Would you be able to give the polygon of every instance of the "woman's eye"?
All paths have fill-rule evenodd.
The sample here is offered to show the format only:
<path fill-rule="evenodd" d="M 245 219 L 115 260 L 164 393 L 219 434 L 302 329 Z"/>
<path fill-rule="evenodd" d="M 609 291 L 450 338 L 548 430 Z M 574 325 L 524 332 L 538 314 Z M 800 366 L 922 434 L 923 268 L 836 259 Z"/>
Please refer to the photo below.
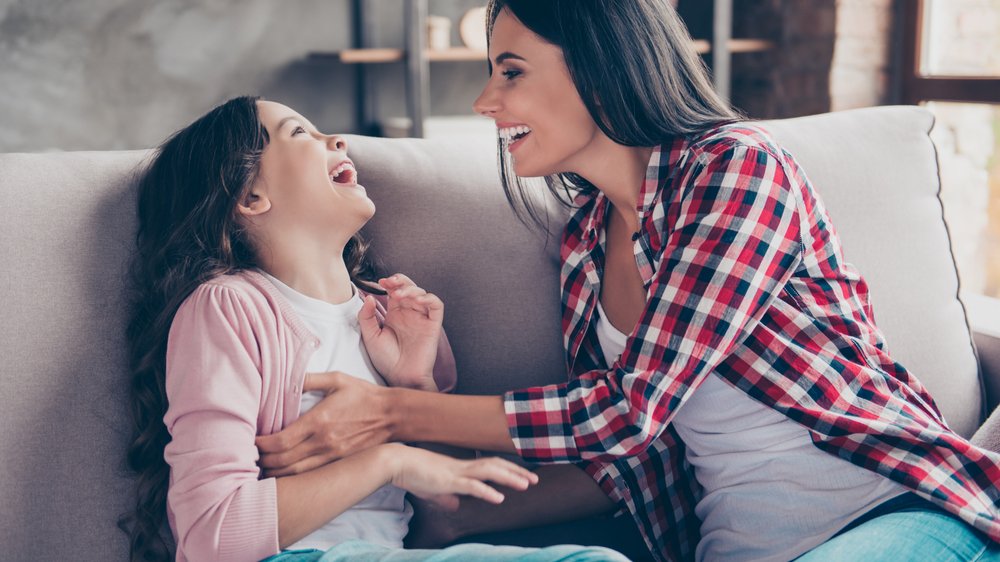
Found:
<path fill-rule="evenodd" d="M 511 80 L 521 74 L 521 72 L 517 70 L 506 70 L 502 72 L 502 74 L 507 80 Z"/>
<path fill-rule="evenodd" d="M 293 129 L 292 135 L 294 136 L 297 135 L 301 133 L 306 133 L 305 129 L 301 126 L 298 126 Z"/>

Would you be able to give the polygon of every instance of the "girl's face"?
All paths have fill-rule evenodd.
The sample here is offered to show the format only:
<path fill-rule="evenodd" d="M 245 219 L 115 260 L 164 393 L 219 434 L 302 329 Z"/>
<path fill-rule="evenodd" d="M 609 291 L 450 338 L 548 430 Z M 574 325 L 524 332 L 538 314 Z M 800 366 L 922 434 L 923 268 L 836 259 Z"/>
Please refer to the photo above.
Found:
<path fill-rule="evenodd" d="M 358 231 L 373 215 L 375 208 L 364 188 L 357 183 L 357 172 L 347 154 L 347 143 L 341 136 L 320 134 L 309 121 L 287 106 L 269 101 L 258 101 L 259 119 L 268 132 L 270 140 L 261 157 L 259 178 L 252 189 L 248 215 L 260 214 L 273 224 L 277 231 L 309 229 L 318 235 L 333 232 L 341 234 L 345 240 Z M 258 212 L 253 212 L 255 202 Z"/>
<path fill-rule="evenodd" d="M 585 151 L 602 132 L 593 120 L 578 93 L 570 75 L 560 48 L 547 42 L 526 27 L 504 8 L 497 16 L 491 37 L 489 56 L 493 64 L 492 74 L 479 98 L 474 103 L 475 111 L 495 120 L 500 136 L 504 139 L 512 158 L 515 173 L 522 178 L 577 171 L 586 158 Z"/>

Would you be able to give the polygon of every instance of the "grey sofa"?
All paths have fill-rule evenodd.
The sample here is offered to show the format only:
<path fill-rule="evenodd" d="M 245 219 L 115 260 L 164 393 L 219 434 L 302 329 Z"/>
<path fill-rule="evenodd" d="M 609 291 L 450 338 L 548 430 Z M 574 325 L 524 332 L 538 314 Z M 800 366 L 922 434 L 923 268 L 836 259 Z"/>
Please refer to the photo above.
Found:
<path fill-rule="evenodd" d="M 134 231 L 133 175 L 146 151 L 0 155 L 0 505 L 0 544 L 6 560 L 126 560 L 126 543 L 114 520 L 128 505 L 131 482 L 122 462 L 126 443 L 123 287 Z M 367 230 L 387 271 L 403 271 L 447 302 L 446 323 L 460 370 L 459 393 L 485 393 L 564 380 L 558 305 L 558 241 L 521 226 L 508 209 L 498 183 L 494 142 L 456 142 L 349 137 L 352 155 L 378 211 Z M 972 436 L 998 397 L 990 391 L 1000 388 L 1000 340 L 986 335 L 975 336 L 983 362 L 978 361 L 962 301 L 939 198 L 936 157 L 928 135 L 933 118 L 920 108 L 900 107 L 862 110 L 766 123 L 767 128 L 799 159 L 828 205 L 849 258 L 870 282 L 876 314 L 896 358 L 925 382 L 956 432 Z"/>

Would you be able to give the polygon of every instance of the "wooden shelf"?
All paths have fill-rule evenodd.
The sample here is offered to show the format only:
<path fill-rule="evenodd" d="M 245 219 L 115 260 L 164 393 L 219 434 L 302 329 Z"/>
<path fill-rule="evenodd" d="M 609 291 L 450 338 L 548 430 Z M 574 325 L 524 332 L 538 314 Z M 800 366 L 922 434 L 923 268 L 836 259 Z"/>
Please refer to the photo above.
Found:
<path fill-rule="evenodd" d="M 332 53 L 313 53 L 313 56 L 323 58 L 335 58 L 345 64 L 374 64 L 400 62 L 404 60 L 406 53 L 405 49 L 382 48 L 369 48 L 365 49 L 348 49 Z M 426 49 L 424 55 L 428 61 L 434 62 L 441 61 L 486 61 L 487 52 L 461 47 L 454 47 L 446 50 Z"/>
<path fill-rule="evenodd" d="M 757 39 L 731 39 L 729 43 L 730 50 L 735 53 L 741 53 L 762 52 L 772 50 L 776 48 L 776 44 L 772 41 Z"/>
<path fill-rule="evenodd" d="M 488 52 L 464 47 L 454 47 L 446 50 L 425 50 L 425 54 L 429 60 L 433 62 L 438 61 L 486 61 Z"/>
<path fill-rule="evenodd" d="M 407 115 L 411 120 L 411 136 L 423 137 L 424 122 L 430 111 L 430 62 L 466 61 L 481 62 L 486 60 L 487 52 L 457 46 L 440 50 L 427 49 L 427 24 L 429 0 L 404 0 L 403 5 L 403 48 L 375 48 L 369 39 L 374 35 L 375 24 L 365 8 L 366 0 L 350 0 L 352 7 L 352 48 L 339 51 L 310 53 L 312 58 L 354 65 L 358 120 L 364 131 L 376 130 L 377 125 L 371 110 L 374 105 L 374 89 L 368 69 L 371 64 L 402 63 L 405 75 Z M 731 78 L 731 60 L 734 54 L 770 51 L 780 48 L 775 42 L 758 39 L 737 39 L 732 37 L 734 0 L 704 0 L 687 3 L 701 11 L 691 14 L 693 22 L 701 18 L 711 22 L 710 26 L 702 25 L 697 28 L 698 35 L 711 39 L 694 41 L 694 49 L 708 59 L 715 91 L 728 100 L 730 96 Z"/>
<path fill-rule="evenodd" d="M 331 56 L 339 58 L 340 62 L 347 64 L 370 63 L 388 63 L 402 61 L 406 52 L 402 49 L 380 48 L 367 48 L 365 49 L 350 49 L 341 51 L 338 53 L 318 53 L 319 56 Z"/>
<path fill-rule="evenodd" d="M 406 53 L 404 49 L 389 48 L 367 48 L 365 49 L 348 49 L 331 53 L 314 53 L 313 56 L 324 58 L 330 57 L 338 59 L 343 64 L 372 64 L 400 62 L 404 60 Z M 463 47 L 453 47 L 445 50 L 427 49 L 423 52 L 427 60 L 431 62 L 448 61 L 481 61 L 486 59 L 487 52 Z M 771 41 L 756 39 L 732 39 L 729 43 L 731 52 L 736 53 L 762 52 L 774 49 L 776 45 Z M 694 45 L 697 52 L 701 54 L 707 54 L 711 52 L 711 43 L 706 40 L 695 40 Z"/>
<path fill-rule="evenodd" d="M 757 39 L 731 39 L 729 42 L 729 48 L 732 53 L 741 53 L 762 52 L 772 50 L 776 48 L 776 44 L 772 41 Z M 711 43 L 707 40 L 694 40 L 695 51 L 701 54 L 706 54 L 711 53 Z"/>

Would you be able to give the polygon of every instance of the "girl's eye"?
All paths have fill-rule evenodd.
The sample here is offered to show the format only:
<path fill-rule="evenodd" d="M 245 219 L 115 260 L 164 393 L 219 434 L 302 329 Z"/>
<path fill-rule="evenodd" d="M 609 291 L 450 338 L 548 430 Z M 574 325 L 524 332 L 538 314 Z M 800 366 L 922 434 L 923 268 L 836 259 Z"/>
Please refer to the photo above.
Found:
<path fill-rule="evenodd" d="M 521 72 L 517 70 L 506 70 L 502 72 L 502 74 L 507 80 L 511 80 L 521 74 Z"/>
<path fill-rule="evenodd" d="M 293 130 L 292 134 L 293 136 L 297 135 L 301 133 L 306 133 L 305 129 L 301 126 L 296 126 Z"/>

